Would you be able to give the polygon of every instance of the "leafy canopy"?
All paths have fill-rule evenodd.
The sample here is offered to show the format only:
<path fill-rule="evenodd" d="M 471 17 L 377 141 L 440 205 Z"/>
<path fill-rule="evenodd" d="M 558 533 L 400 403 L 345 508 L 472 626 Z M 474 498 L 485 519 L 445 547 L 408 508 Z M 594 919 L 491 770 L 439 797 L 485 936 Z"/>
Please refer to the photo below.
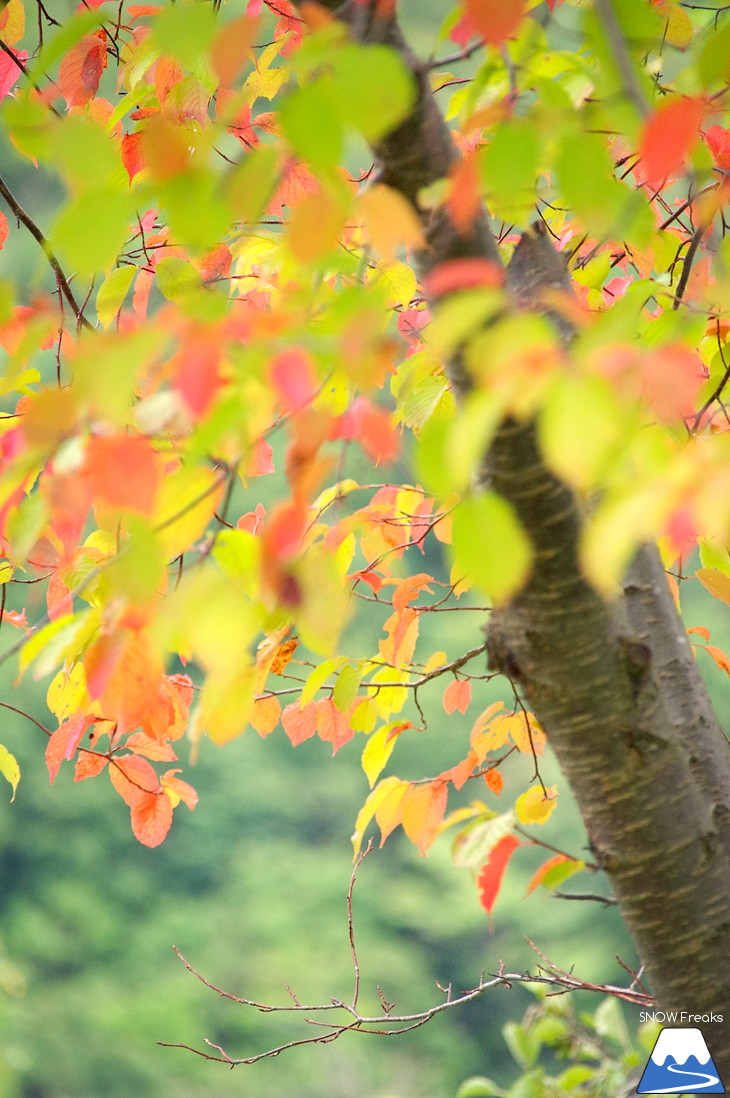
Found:
<path fill-rule="evenodd" d="M 577 329 L 570 364 L 551 324 L 543 317 L 509 314 L 503 289 L 473 265 L 432 272 L 440 302 L 430 310 L 409 261 L 423 243 L 420 219 L 405 198 L 370 176 L 369 148 L 407 116 L 416 95 L 412 73 L 387 46 L 362 46 L 318 3 L 136 3 L 89 0 L 61 22 L 27 0 L 10 0 L 0 10 L 0 107 L 9 142 L 0 247 L 30 231 L 43 247 L 53 285 L 48 290 L 8 276 L 0 286 L 4 413 L 0 422 L 0 574 L 4 656 L 47 685 L 49 775 L 71 762 L 78 782 L 106 774 L 130 810 L 135 837 L 151 847 L 163 841 L 179 803 L 193 809 L 198 798 L 177 764 L 180 740 L 227 742 L 250 727 L 263 737 L 280 727 L 294 745 L 316 735 L 336 751 L 356 738 L 370 791 L 355 824 L 355 851 L 374 819 L 384 840 L 399 825 L 423 853 L 445 828 L 456 827 L 455 859 L 476 874 L 481 902 L 491 913 L 508 860 L 555 808 L 558 791 L 539 778 L 544 733 L 507 682 L 503 702 L 485 696 L 484 644 L 452 658 L 418 639 L 427 614 L 504 602 L 520 588 L 531 567 L 530 538 L 501 496 L 473 490 L 487 444 L 504 416 L 536 417 L 546 460 L 592 507 L 581 551 L 590 582 L 610 596 L 637 543 L 660 537 L 668 565 L 701 546 L 700 581 L 721 601 L 730 603 L 730 456 L 726 413 L 729 265 L 724 216 L 730 155 L 726 110 L 730 22 L 671 0 L 621 0 L 615 6 L 621 41 L 609 42 L 595 8 L 568 0 L 538 4 L 458 2 L 439 35 L 438 50 L 452 55 L 429 69 L 461 152 L 448 177 L 418 198 L 423 208 L 444 206 L 462 228 L 486 199 L 506 258 L 523 230 L 539 215 L 570 265 L 578 296 L 540 302 Z M 445 772 L 413 780 L 384 773 L 401 737 L 416 736 L 424 721 L 417 694 L 428 686 L 442 689 L 444 714 L 468 714 L 472 731 Z M 35 171 L 53 179 L 63 196 L 41 232 L 21 192 Z M 534 758 L 534 781 L 500 809 L 503 763 L 515 753 Z M 443 362 L 458 350 L 475 384 L 458 412 Z M 554 887 L 584 863 L 560 853 L 544 864 L 530 886 Z M 730 663 L 702 629 L 693 638 L 727 673 Z M 20 774 L 9 749 L 1 748 L 0 769 L 15 790 Z M 566 49 L 565 23 L 579 29 L 581 49 Z M 449 798 L 465 787 L 472 796 L 449 811 Z M 469 79 L 451 72 L 475 55 Z M 444 546 L 451 574 L 433 564 Z M 382 636 L 369 640 L 374 613 Z"/>

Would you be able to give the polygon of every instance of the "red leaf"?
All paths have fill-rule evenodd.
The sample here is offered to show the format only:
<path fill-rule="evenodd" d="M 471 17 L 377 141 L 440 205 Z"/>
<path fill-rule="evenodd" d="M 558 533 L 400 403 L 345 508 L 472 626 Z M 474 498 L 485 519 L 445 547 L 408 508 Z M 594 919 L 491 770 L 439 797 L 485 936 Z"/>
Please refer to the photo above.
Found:
<path fill-rule="evenodd" d="M 159 793 L 143 793 L 131 808 L 131 820 L 132 830 L 136 838 L 144 845 L 151 847 L 156 847 L 164 840 L 171 826 L 173 809 L 170 797 L 164 792 Z"/>
<path fill-rule="evenodd" d="M 200 337 L 186 343 L 182 350 L 174 357 L 174 367 L 176 375 L 175 386 L 196 418 L 203 417 L 211 405 L 222 383 L 219 371 L 220 357 L 219 349 L 207 339 Z"/>
<path fill-rule="evenodd" d="M 704 109 L 702 103 L 692 98 L 676 97 L 659 107 L 646 122 L 639 145 L 642 168 L 648 183 L 653 186 L 659 185 L 672 173 L 681 167 L 687 154 L 698 137 Z"/>
<path fill-rule="evenodd" d="M 71 759 L 85 733 L 89 721 L 84 713 L 77 713 L 61 724 L 52 734 L 47 743 L 45 756 L 50 778 L 52 784 L 64 759 Z"/>
<path fill-rule="evenodd" d="M 462 680 L 454 679 L 445 689 L 443 697 L 443 706 L 446 713 L 451 715 L 457 708 L 463 715 L 471 702 L 471 684 L 469 680 Z"/>
<path fill-rule="evenodd" d="M 0 250 L 4 245 L 9 231 L 7 219 L 2 211 L 0 211 Z"/>
<path fill-rule="evenodd" d="M 503 281 L 502 271 L 492 261 L 476 258 L 450 260 L 442 263 L 429 272 L 425 280 L 426 295 L 431 299 L 438 298 L 457 291 L 483 286 L 490 287 L 501 286 Z"/>
<path fill-rule="evenodd" d="M 283 413 L 293 413 L 309 405 L 316 393 L 318 385 L 316 373 L 310 356 L 300 349 L 284 350 L 274 359 L 269 368 L 269 379 L 278 396 Z"/>
<path fill-rule="evenodd" d="M 121 156 L 123 164 L 131 182 L 135 175 L 142 171 L 145 165 L 142 154 L 142 136 L 140 132 L 135 132 L 123 135 L 121 142 Z"/>
<path fill-rule="evenodd" d="M 278 505 L 271 513 L 267 522 L 264 535 L 265 556 L 270 555 L 277 559 L 293 557 L 300 550 L 307 517 L 306 507 L 292 502 Z"/>
<path fill-rule="evenodd" d="M 398 431 L 394 428 L 391 415 L 384 409 L 373 406 L 366 397 L 358 397 L 350 407 L 337 421 L 335 436 L 350 440 L 356 439 L 366 454 L 377 464 L 391 462 L 397 457 L 400 450 L 400 437 Z"/>
<path fill-rule="evenodd" d="M 520 845 L 520 841 L 514 835 L 507 835 L 496 844 L 479 873 L 477 879 L 480 903 L 490 916 L 495 903 L 506 867 L 515 849 Z"/>
<path fill-rule="evenodd" d="M 4 98 L 12 89 L 22 72 L 21 68 L 16 63 L 14 58 L 23 63 L 27 60 L 28 54 L 26 50 L 19 51 L 11 50 L 8 46 L 8 53 L 4 52 L 0 53 L 0 99 Z"/>
<path fill-rule="evenodd" d="M 273 449 L 270 443 L 263 438 L 256 439 L 248 456 L 248 462 L 245 471 L 246 476 L 253 477 L 271 474 L 275 472 L 275 468 L 273 458 Z"/>
<path fill-rule="evenodd" d="M 724 171 L 730 171 L 730 130 L 718 125 L 710 126 L 705 132 L 704 137 L 705 141 L 711 152 L 714 160 L 717 167 Z"/>

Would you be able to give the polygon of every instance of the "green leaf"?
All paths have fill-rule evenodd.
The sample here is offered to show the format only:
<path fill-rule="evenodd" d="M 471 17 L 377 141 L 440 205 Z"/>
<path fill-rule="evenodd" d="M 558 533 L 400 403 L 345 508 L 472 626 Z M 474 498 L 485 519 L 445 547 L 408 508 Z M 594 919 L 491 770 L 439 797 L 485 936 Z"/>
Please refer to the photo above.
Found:
<path fill-rule="evenodd" d="M 505 1092 L 500 1088 L 489 1078 L 482 1076 L 475 1076 L 466 1080 L 462 1083 L 457 1092 L 456 1098 L 491 1098 L 494 1096 L 501 1098 Z"/>
<path fill-rule="evenodd" d="M 102 126 L 83 115 L 71 115 L 65 117 L 52 128 L 50 146 L 54 164 L 70 191 L 75 194 L 83 194 L 100 189 L 115 181 L 120 186 L 128 181 L 122 164 L 119 145 Z"/>
<path fill-rule="evenodd" d="M 535 190 L 540 152 L 539 133 L 534 123 L 511 120 L 497 127 L 488 146 L 484 149 L 481 159 L 482 179 L 486 188 L 488 206 L 493 216 L 527 226 L 534 217 Z"/>
<path fill-rule="evenodd" d="M 166 8 L 156 16 L 152 29 L 152 39 L 161 52 L 172 56 L 188 69 L 193 69 L 209 48 L 216 33 L 217 27 L 213 6 L 189 1 Z"/>
<path fill-rule="evenodd" d="M 14 756 L 2 745 L 0 745 L 0 772 L 12 787 L 12 792 L 11 803 L 14 801 L 17 788 L 21 775 L 19 766 Z"/>
<path fill-rule="evenodd" d="M 367 141 L 375 141 L 389 132 L 408 115 L 415 98 L 414 79 L 395 50 L 383 45 L 365 46 L 350 43 L 337 51 L 334 57 L 332 80 L 335 98 L 340 118 L 363 135 Z"/>
<path fill-rule="evenodd" d="M 343 145 L 343 129 L 331 82 L 324 79 L 296 90 L 283 101 L 279 115 L 282 132 L 296 154 L 310 163 L 313 168 L 327 172 L 331 171 L 341 160 Z"/>
<path fill-rule="evenodd" d="M 362 676 L 362 664 L 358 663 L 354 665 L 349 664 L 344 666 L 339 672 L 332 695 L 332 699 L 336 708 L 342 712 L 346 712 L 352 704 L 360 687 Z"/>
<path fill-rule="evenodd" d="M 346 662 L 346 657 L 336 656 L 322 661 L 309 675 L 300 695 L 300 705 L 303 706 L 313 699 L 318 690 L 325 684 L 328 678 Z"/>
<path fill-rule="evenodd" d="M 202 289 L 202 280 L 199 272 L 186 260 L 180 257 L 173 256 L 164 258 L 157 264 L 156 271 L 157 284 L 162 295 L 168 300 L 174 302 L 183 301 Z"/>
<path fill-rule="evenodd" d="M 61 263 L 69 272 L 87 276 L 109 269 L 115 262 L 129 233 L 130 221 L 134 214 L 134 207 L 131 196 L 126 192 L 107 188 L 89 192 L 72 198 L 61 211 L 54 224 L 51 234 L 51 246 L 58 255 Z"/>
<path fill-rule="evenodd" d="M 466 576 L 489 594 L 496 603 L 504 602 L 516 593 L 527 579 L 532 559 L 532 548 L 528 537 L 510 504 L 502 497 L 491 491 L 463 500 L 454 511 L 453 528 L 454 566 L 457 574 Z"/>
<path fill-rule="evenodd" d="M 133 265 L 126 265 L 117 268 L 110 273 L 100 287 L 96 297 L 95 305 L 98 318 L 106 328 L 110 325 L 120 310 L 134 277 L 137 273 L 137 268 Z"/>
<path fill-rule="evenodd" d="M 249 222 L 255 221 L 259 219 L 272 195 L 278 179 L 279 155 L 278 150 L 270 146 L 261 146 L 248 153 L 224 180 L 224 189 L 231 209 L 235 216 Z"/>
<path fill-rule="evenodd" d="M 502 1035 L 513 1057 L 519 1065 L 525 1068 L 533 1066 L 536 1062 L 540 1047 L 539 1042 L 535 1041 L 520 1024 L 509 1022 L 502 1029 Z"/>
<path fill-rule="evenodd" d="M 597 135 L 582 133 L 573 133 L 562 136 L 556 162 L 562 195 L 586 229 L 601 240 L 614 234 L 625 234 L 627 222 L 631 222 L 644 202 L 643 198 L 616 179 L 612 163 L 602 138 Z"/>

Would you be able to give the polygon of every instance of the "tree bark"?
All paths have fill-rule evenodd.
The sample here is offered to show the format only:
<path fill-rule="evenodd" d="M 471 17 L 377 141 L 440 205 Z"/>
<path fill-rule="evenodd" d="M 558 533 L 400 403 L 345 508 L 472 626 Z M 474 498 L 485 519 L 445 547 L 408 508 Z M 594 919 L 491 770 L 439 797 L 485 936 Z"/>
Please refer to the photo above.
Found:
<path fill-rule="evenodd" d="M 711 1013 L 727 1016 L 730 1006 L 730 766 L 726 742 L 708 699 L 654 546 L 641 547 L 627 573 L 623 597 L 607 603 L 589 584 L 580 570 L 578 548 L 583 516 L 573 492 L 544 465 L 533 423 L 508 420 L 502 424 L 485 460 L 492 487 L 512 504 L 534 546 L 534 564 L 529 580 L 516 598 L 491 615 L 487 628 L 491 664 L 518 683 L 526 701 L 540 721 L 578 803 L 596 859 L 608 875 L 660 1010 L 684 1012 L 680 1024 L 701 1026 L 725 1083 L 730 1082 L 730 1047 L 721 1024 L 705 1020 Z M 359 41 L 387 43 L 399 52 L 413 74 L 418 96 L 411 115 L 375 147 L 380 179 L 406 196 L 421 216 L 426 244 L 417 260 L 421 276 L 447 260 L 467 256 L 502 263 L 483 211 L 469 233 L 458 231 L 442 208 L 435 216 L 419 207 L 419 190 L 444 177 L 457 154 L 422 67 L 408 49 L 386 3 L 326 2 Z M 530 229 L 521 239 L 505 274 L 514 309 L 540 310 L 544 289 L 569 287 L 567 272 L 545 234 Z M 453 382 L 462 393 L 469 383 L 459 362 L 451 364 Z M 565 320 L 552 317 L 563 340 L 570 339 Z"/>

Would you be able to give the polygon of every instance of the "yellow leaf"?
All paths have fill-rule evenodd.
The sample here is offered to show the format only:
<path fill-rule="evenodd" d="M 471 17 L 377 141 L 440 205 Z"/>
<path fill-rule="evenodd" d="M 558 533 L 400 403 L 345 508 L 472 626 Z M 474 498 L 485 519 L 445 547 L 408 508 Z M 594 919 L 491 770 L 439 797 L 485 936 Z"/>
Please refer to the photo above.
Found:
<path fill-rule="evenodd" d="M 515 810 L 518 820 L 524 824 L 544 824 L 552 814 L 557 804 L 557 786 L 553 786 L 544 791 L 542 786 L 535 786 L 519 796 L 515 804 Z"/>
<path fill-rule="evenodd" d="M 179 469 L 163 480 L 156 502 L 152 525 L 159 538 L 165 557 L 172 558 L 187 550 L 202 535 L 211 519 L 221 497 L 223 486 L 220 476 L 208 469 L 200 467 Z"/>
<path fill-rule="evenodd" d="M 383 257 L 393 258 L 398 248 L 405 246 L 423 247 L 424 243 L 420 221 L 412 205 L 397 191 L 383 184 L 377 184 L 365 190 L 358 200 L 358 204 L 368 223 L 368 235 L 373 246 Z"/>
<path fill-rule="evenodd" d="M 387 762 L 393 750 L 397 738 L 407 725 L 402 723 L 390 722 L 371 735 L 362 754 L 361 764 L 364 771 L 372 788 L 380 773 Z"/>
<path fill-rule="evenodd" d="M 408 783 L 393 776 L 389 776 L 381 782 L 369 795 L 357 816 L 356 825 L 352 838 L 355 858 L 360 851 L 363 837 L 365 830 L 377 811 L 397 789 L 401 789 L 401 795 L 408 787 Z"/>
<path fill-rule="evenodd" d="M 20 768 L 15 758 L 4 746 L 0 745 L 0 772 L 4 776 L 11 786 L 13 791 L 11 799 L 11 804 L 14 800 L 18 784 L 20 780 Z"/>
<path fill-rule="evenodd" d="M 714 597 L 730 605 L 730 576 L 727 575 L 715 568 L 701 568 L 694 573 L 703 585 L 710 593 Z"/>
<path fill-rule="evenodd" d="M 217 744 L 224 744 L 240 735 L 245 729 L 251 718 L 255 703 L 255 690 L 256 672 L 254 667 L 248 667 L 234 676 L 209 674 L 201 691 L 200 712 L 201 723 L 211 740 Z"/>
<path fill-rule="evenodd" d="M 49 709 L 57 718 L 60 724 L 83 705 L 87 698 L 86 678 L 84 665 L 80 662 L 73 664 L 69 671 L 64 668 L 57 673 L 49 686 L 47 693 L 47 704 Z"/>

